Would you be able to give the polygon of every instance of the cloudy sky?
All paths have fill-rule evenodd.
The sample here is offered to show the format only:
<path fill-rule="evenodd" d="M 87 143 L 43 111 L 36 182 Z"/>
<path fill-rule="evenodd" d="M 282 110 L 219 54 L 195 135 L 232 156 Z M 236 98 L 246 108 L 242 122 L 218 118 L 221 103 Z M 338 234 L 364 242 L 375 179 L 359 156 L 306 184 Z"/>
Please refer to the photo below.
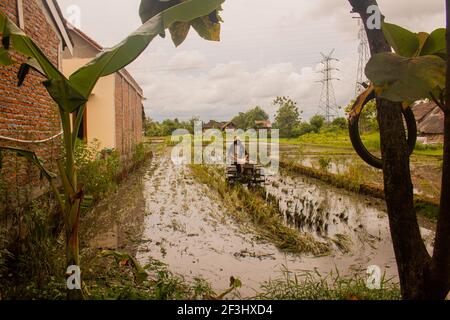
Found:
<path fill-rule="evenodd" d="M 270 104 L 276 96 L 288 96 L 297 101 L 306 119 L 321 112 L 318 108 L 321 90 L 319 69 L 322 52 L 327 53 L 335 48 L 335 57 L 341 61 L 336 64 L 340 71 L 334 75 L 341 80 L 334 83 L 337 105 L 346 106 L 354 96 L 358 57 L 357 20 L 352 18 L 347 0 L 227 0 L 224 5 L 221 43 L 203 41 L 192 29 L 188 39 L 179 48 L 175 48 L 169 38 L 155 40 L 141 57 L 127 68 L 142 86 L 146 95 L 145 107 L 147 115 L 156 120 L 177 117 L 184 120 L 197 116 L 206 121 L 211 119 L 228 120 L 238 113 L 257 105 L 262 106 L 272 117 L 277 110 Z M 139 0 L 58 0 L 64 13 L 68 16 L 72 6 L 78 6 L 81 13 L 81 29 L 105 47 L 114 45 L 140 25 L 138 14 Z M 389 21 L 416 31 L 430 31 L 445 25 L 444 0 L 379 0 L 380 7 Z"/>

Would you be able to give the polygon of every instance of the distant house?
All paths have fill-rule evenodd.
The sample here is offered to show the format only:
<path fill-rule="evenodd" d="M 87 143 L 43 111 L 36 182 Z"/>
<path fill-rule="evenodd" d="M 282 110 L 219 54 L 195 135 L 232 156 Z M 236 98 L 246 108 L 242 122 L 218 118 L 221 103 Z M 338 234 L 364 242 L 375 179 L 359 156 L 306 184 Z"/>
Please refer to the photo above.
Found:
<path fill-rule="evenodd" d="M 6 67 L 0 65 L 0 146 L 12 146 L 29 150 L 35 152 L 49 170 L 56 172 L 56 160 L 60 157 L 61 145 L 61 140 L 58 135 L 62 132 L 58 108 L 42 84 L 44 78 L 36 72 L 31 71 L 22 87 L 17 87 L 17 72 L 23 57 L 15 56 L 19 63 Z M 61 67 L 63 48 L 69 55 L 72 50 L 73 45 L 65 25 L 63 16 L 56 0 L 1 0 L 0 5 L 0 11 L 5 14 L 28 35 L 32 38 L 55 66 Z M 48 190 L 45 183 L 40 180 L 39 170 L 30 162 L 9 153 L 3 153 L 3 166 L 0 166 L 0 212 L 4 209 L 10 209 L 16 205 L 25 205 Z"/>
<path fill-rule="evenodd" d="M 261 121 L 255 121 L 255 125 L 256 129 L 267 129 L 267 130 L 272 128 L 272 124 L 270 120 L 263 120 Z"/>
<path fill-rule="evenodd" d="M 85 117 L 78 137 L 88 142 L 99 141 L 101 149 L 115 149 L 119 151 L 123 158 L 127 158 L 132 154 L 133 146 L 141 142 L 143 135 L 143 101 L 144 97 L 142 89 L 125 68 L 112 75 L 101 78 L 95 87 L 87 105 Z M 63 62 L 63 73 L 68 76 L 85 64 L 89 62 L 99 54 L 104 48 L 80 30 L 72 27 L 69 32 L 74 44 L 73 54 L 65 51 Z"/>
<path fill-rule="evenodd" d="M 444 114 L 442 110 L 433 102 L 427 101 L 416 102 L 412 107 L 413 111 L 416 119 L 418 132 L 418 140 L 424 144 L 443 143 L 444 139 Z"/>
<path fill-rule="evenodd" d="M 212 129 L 215 129 L 223 131 L 230 130 L 234 130 L 237 128 L 234 124 L 233 122 L 220 122 L 212 120 L 202 126 L 204 131 Z"/>
<path fill-rule="evenodd" d="M 222 131 L 231 130 L 235 130 L 237 129 L 236 125 L 232 122 L 224 122 L 226 123 L 222 123 L 221 130 Z"/>
<path fill-rule="evenodd" d="M 203 130 L 218 129 L 222 128 L 221 127 L 221 123 L 213 120 L 212 120 L 208 122 L 203 124 Z"/>

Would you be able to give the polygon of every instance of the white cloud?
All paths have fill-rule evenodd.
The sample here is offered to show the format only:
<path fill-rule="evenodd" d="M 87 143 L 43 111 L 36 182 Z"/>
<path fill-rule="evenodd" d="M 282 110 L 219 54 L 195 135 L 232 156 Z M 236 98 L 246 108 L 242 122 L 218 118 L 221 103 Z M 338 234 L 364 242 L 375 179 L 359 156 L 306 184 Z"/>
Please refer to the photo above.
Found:
<path fill-rule="evenodd" d="M 321 89 L 320 76 L 317 72 L 317 65 L 320 60 L 320 53 L 336 49 L 335 57 L 340 58 L 338 77 L 342 80 L 334 83 L 338 105 L 345 105 L 353 98 L 356 79 L 357 53 L 357 25 L 350 12 L 351 8 L 347 0 L 227 0 L 224 5 L 222 35 L 222 42 L 206 42 L 192 31 L 183 45 L 175 49 L 169 38 L 154 40 L 146 51 L 129 69 L 145 91 L 147 114 L 158 120 L 177 117 L 187 119 L 197 115 L 205 119 L 228 120 L 236 114 L 256 105 L 260 105 L 273 115 L 275 111 L 270 102 L 278 95 L 290 96 L 298 102 L 307 118 L 317 113 Z M 59 0 L 64 10 L 68 5 L 77 4 L 82 8 L 82 30 L 104 45 L 114 45 L 140 24 L 137 12 L 140 0 Z M 379 0 L 380 5 L 388 20 L 416 31 L 428 31 L 444 25 L 444 0 Z"/>
<path fill-rule="evenodd" d="M 288 96 L 297 101 L 306 118 L 316 114 L 321 86 L 317 81 L 322 76 L 309 66 L 299 70 L 291 63 L 272 64 L 256 70 L 252 71 L 243 62 L 230 62 L 226 64 L 218 64 L 209 71 L 197 73 L 194 77 L 189 73 L 170 73 L 162 72 L 146 75 L 146 83 L 144 89 L 148 98 L 146 105 L 146 111 L 149 116 L 158 120 L 175 116 L 181 119 L 188 119 L 195 115 L 206 121 L 211 119 L 228 120 L 237 113 L 258 105 L 264 108 L 272 116 L 276 111 L 270 103 L 278 96 Z M 338 102 L 346 105 L 349 96 L 354 91 L 353 72 L 348 72 L 341 83 L 336 83 L 336 90 Z"/>
<path fill-rule="evenodd" d="M 188 51 L 178 52 L 170 58 L 168 62 L 169 70 L 175 72 L 180 71 L 191 70 L 199 68 L 206 66 L 207 62 L 206 57 L 199 52 L 194 50 Z"/>
<path fill-rule="evenodd" d="M 382 12 L 386 17 L 386 20 L 392 23 L 398 24 L 417 32 L 420 31 L 431 31 L 437 28 L 445 26 L 445 2 L 440 0 L 430 0 L 426 1 L 422 0 L 377 0 Z M 317 0 L 312 8 L 304 13 L 304 19 L 313 20 L 331 20 L 340 31 L 349 34 L 353 34 L 355 25 L 350 19 L 342 19 L 346 16 L 349 16 L 351 8 L 348 1 L 344 0 Z"/>

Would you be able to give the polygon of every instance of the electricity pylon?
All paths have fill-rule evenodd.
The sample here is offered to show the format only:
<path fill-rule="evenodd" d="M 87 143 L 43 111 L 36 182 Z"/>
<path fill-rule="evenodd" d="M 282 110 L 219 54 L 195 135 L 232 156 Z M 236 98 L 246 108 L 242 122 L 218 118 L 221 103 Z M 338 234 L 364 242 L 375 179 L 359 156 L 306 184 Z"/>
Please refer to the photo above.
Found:
<path fill-rule="evenodd" d="M 322 57 L 321 65 L 322 64 L 323 68 L 318 72 L 323 74 L 323 79 L 317 82 L 322 83 L 322 90 L 319 104 L 319 108 L 321 109 L 326 121 L 330 122 L 338 116 L 338 108 L 336 102 L 335 94 L 333 85 L 333 81 L 341 80 L 333 76 L 333 72 L 340 70 L 338 68 L 334 67 L 334 63 L 340 61 L 332 57 L 335 50 L 334 49 L 327 55 L 321 53 Z"/>

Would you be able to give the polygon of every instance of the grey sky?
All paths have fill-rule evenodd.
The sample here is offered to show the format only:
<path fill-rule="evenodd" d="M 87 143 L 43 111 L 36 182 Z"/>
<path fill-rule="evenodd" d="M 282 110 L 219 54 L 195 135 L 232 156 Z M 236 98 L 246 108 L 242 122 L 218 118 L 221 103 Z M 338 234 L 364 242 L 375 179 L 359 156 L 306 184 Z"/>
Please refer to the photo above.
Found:
<path fill-rule="evenodd" d="M 203 41 L 193 30 L 184 45 L 175 49 L 169 38 L 155 40 L 141 57 L 128 68 L 143 88 L 147 99 L 145 105 L 147 115 L 158 120 L 169 118 L 189 119 L 193 116 L 199 116 L 204 120 L 214 119 L 227 120 L 239 112 L 259 104 L 272 116 L 276 111 L 270 102 L 278 95 L 289 96 L 298 102 L 306 119 L 319 112 L 318 105 L 321 89 L 317 70 L 321 52 L 328 52 L 335 47 L 335 57 L 342 61 L 337 65 L 341 71 L 336 75 L 342 80 L 335 83 L 337 105 L 346 105 L 353 98 L 355 84 L 357 60 L 357 23 L 350 13 L 350 7 L 347 0 L 226 0 L 222 14 L 224 18 L 221 43 Z M 81 8 L 81 29 L 104 46 L 113 46 L 141 24 L 137 14 L 140 0 L 58 0 L 64 13 L 71 4 Z M 415 31 L 429 31 L 444 26 L 444 0 L 379 0 L 379 4 L 389 22 L 396 23 Z"/>

